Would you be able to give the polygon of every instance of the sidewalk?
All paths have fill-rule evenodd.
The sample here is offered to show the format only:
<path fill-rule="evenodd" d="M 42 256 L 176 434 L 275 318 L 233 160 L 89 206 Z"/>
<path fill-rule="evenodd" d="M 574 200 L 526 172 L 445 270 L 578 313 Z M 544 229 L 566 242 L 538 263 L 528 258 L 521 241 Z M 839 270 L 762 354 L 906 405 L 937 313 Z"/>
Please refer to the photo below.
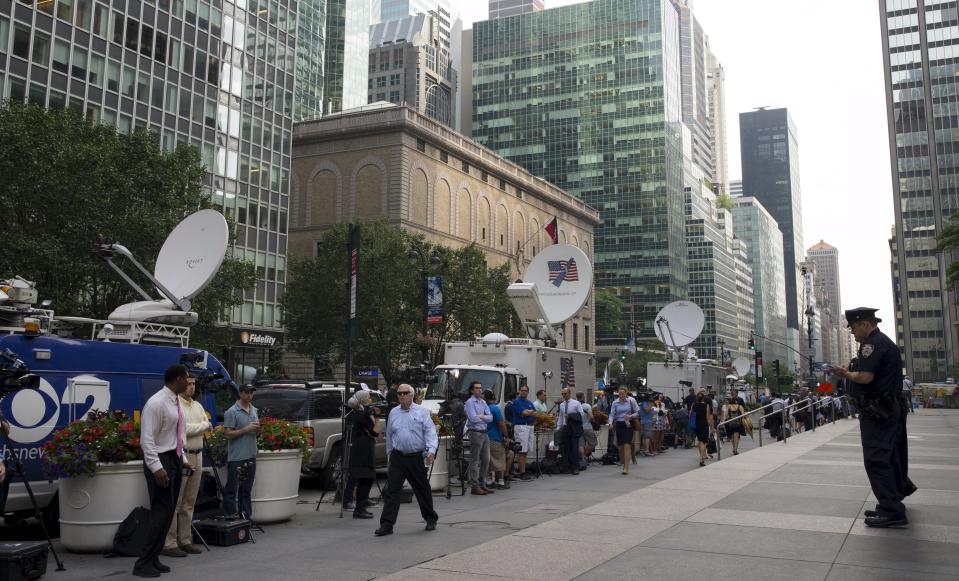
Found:
<path fill-rule="evenodd" d="M 516 532 L 459 552 L 384 577 L 391 581 L 431 579 L 477 581 L 506 578 L 550 581 L 646 578 L 660 581 L 741 578 L 772 580 L 955 580 L 959 573 L 959 412 L 951 410 L 922 410 L 909 418 L 910 476 L 921 489 L 906 500 L 911 525 L 905 530 L 868 529 L 861 513 L 875 504 L 863 468 L 857 421 L 843 421 L 790 439 L 788 443 L 767 446 L 685 473 Z"/>

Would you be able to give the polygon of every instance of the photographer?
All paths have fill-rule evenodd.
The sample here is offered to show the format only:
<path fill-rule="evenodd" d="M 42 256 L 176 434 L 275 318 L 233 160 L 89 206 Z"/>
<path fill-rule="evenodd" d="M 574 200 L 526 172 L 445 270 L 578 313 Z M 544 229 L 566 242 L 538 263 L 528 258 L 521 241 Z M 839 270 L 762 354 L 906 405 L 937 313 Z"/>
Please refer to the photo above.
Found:
<path fill-rule="evenodd" d="M 228 462 L 228 480 L 223 500 L 225 515 L 241 515 L 246 518 L 252 518 L 252 492 L 256 469 L 257 437 L 260 426 L 257 409 L 251 403 L 256 388 L 251 385 L 243 385 L 239 390 L 239 400 L 226 411 L 224 418 L 225 436 L 227 440 Z"/>
<path fill-rule="evenodd" d="M 350 414 L 351 424 L 351 441 L 349 453 L 349 478 L 343 494 L 343 504 L 346 509 L 353 498 L 354 488 L 356 492 L 353 519 L 371 519 L 374 515 L 367 510 L 370 491 L 375 479 L 374 451 L 375 441 L 379 433 L 379 421 L 376 416 L 380 414 L 380 408 L 371 405 L 370 395 L 368 391 L 358 391 L 346 404 L 354 411 Z"/>

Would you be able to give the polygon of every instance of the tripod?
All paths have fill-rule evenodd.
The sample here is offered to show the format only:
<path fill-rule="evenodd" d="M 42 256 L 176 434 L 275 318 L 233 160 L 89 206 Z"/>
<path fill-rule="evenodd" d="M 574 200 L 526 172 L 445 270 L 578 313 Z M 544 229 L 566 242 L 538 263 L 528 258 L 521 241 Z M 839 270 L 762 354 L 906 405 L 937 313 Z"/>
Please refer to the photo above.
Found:
<path fill-rule="evenodd" d="M 34 510 L 34 516 L 39 522 L 47 543 L 57 565 L 56 571 L 64 571 L 66 570 L 56 551 L 46 526 L 42 517 L 42 512 L 37 502 L 28 479 L 23 468 L 19 455 L 15 454 L 10 443 L 9 436 L 4 428 L 2 419 L 0 419 L 0 434 L 4 436 L 2 452 L 3 453 L 1 458 L 12 457 L 14 461 L 14 465 L 13 472 L 21 478 L 29 497 Z M 9 485 L 9 480 L 12 475 L 8 474 L 6 485 Z"/>
<path fill-rule="evenodd" d="M 265 531 L 261 526 L 253 524 L 249 514 L 243 511 L 240 505 L 240 487 L 241 483 L 246 482 L 249 478 L 250 467 L 255 465 L 255 459 L 243 461 L 237 468 L 237 474 L 233 493 L 234 495 L 234 501 L 240 516 L 248 523 L 246 528 L 250 541 L 255 544 L 255 540 L 253 532 L 255 530 L 260 533 L 265 533 Z"/>

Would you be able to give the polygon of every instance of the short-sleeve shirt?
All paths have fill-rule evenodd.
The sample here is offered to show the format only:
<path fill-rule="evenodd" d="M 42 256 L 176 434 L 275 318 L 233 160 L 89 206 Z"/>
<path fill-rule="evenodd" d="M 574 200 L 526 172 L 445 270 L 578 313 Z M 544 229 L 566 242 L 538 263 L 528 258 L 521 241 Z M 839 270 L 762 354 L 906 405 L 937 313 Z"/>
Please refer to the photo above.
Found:
<path fill-rule="evenodd" d="M 228 455 L 228 461 L 240 461 L 255 458 L 257 454 L 257 436 L 255 432 L 250 432 L 228 441 L 227 447 Z M 227 410 L 224 417 L 224 427 L 231 429 L 242 429 L 258 418 L 258 410 L 251 405 L 249 414 L 237 403 Z"/>
<path fill-rule="evenodd" d="M 513 417 L 512 421 L 514 425 L 532 425 L 535 423 L 535 419 L 532 415 L 524 416 L 523 412 L 527 410 L 535 410 L 534 404 L 526 398 L 521 397 L 517 397 L 512 404 Z"/>
<path fill-rule="evenodd" d="M 873 397 L 885 394 L 893 394 L 901 391 L 903 381 L 901 356 L 898 346 L 879 330 L 875 329 L 859 346 L 857 370 L 874 373 L 874 379 L 870 384 L 861 385 L 864 395 Z"/>
<path fill-rule="evenodd" d="M 490 441 L 503 442 L 503 434 L 499 427 L 499 422 L 504 421 L 504 415 L 498 404 L 492 404 L 488 406 L 493 418 L 493 420 L 487 424 L 487 434 Z"/>
<path fill-rule="evenodd" d="M 650 426 L 653 422 L 653 405 L 649 402 L 643 402 L 640 406 L 640 418 L 641 424 L 645 425 L 649 424 Z"/>

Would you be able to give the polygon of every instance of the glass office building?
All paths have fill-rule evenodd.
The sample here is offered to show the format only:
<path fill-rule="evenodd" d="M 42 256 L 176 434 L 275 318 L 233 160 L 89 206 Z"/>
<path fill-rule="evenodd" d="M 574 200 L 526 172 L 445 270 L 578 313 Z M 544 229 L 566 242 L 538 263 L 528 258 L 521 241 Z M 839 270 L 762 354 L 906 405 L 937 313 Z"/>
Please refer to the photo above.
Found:
<path fill-rule="evenodd" d="M 326 0 L 326 20 L 323 82 L 324 113 L 331 113 L 359 107 L 367 103 L 367 90 L 369 50 L 370 5 L 368 1 L 336 0 Z"/>
<path fill-rule="evenodd" d="M 634 309 L 641 339 L 653 339 L 653 319 L 661 306 L 687 295 L 687 279 L 683 182 L 678 9 L 668 0 L 598 0 L 473 24 L 473 137 L 479 142 L 601 211 L 602 223 L 595 231 L 596 286 L 612 288 Z"/>
<path fill-rule="evenodd" d="M 880 0 L 880 6 L 888 124 L 895 212 L 895 230 L 891 247 L 894 252 L 894 301 L 897 306 L 896 331 L 906 370 L 915 381 L 942 381 L 953 375 L 959 364 L 957 324 L 956 288 L 946 280 L 946 271 L 959 257 L 954 253 L 937 253 L 936 237 L 959 207 L 959 112 L 955 98 L 959 91 L 959 10 L 955 1 L 931 0 Z"/>
<path fill-rule="evenodd" d="M 0 0 L 0 85 L 2 97 L 53 108 L 71 107 L 93 120 L 116 126 L 123 133 L 140 127 L 159 134 L 162 147 L 172 150 L 178 142 L 197 147 L 207 171 L 204 185 L 218 208 L 237 223 L 235 255 L 255 263 L 259 277 L 255 288 L 244 291 L 244 303 L 232 312 L 233 327 L 268 333 L 282 328 L 278 302 L 283 293 L 286 277 L 288 190 L 293 112 L 297 9 L 296 0 L 255 0 L 243 1 L 167 0 L 147 1 L 47 0 L 32 2 Z"/>

